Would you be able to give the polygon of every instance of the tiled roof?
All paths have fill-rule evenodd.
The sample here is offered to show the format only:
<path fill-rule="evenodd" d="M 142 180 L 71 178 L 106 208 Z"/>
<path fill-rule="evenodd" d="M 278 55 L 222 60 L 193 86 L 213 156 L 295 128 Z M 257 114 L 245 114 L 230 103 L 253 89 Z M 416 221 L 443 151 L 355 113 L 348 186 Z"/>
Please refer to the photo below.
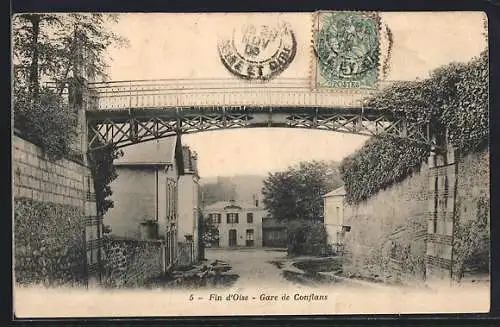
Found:
<path fill-rule="evenodd" d="M 342 196 L 346 195 L 346 192 L 344 186 L 342 186 L 322 196 L 325 197 L 338 196 Z"/>
<path fill-rule="evenodd" d="M 114 165 L 133 164 L 170 164 L 174 163 L 175 157 L 176 136 L 172 136 L 163 139 L 155 140 L 134 145 L 123 148 L 124 155 L 114 161 Z"/>

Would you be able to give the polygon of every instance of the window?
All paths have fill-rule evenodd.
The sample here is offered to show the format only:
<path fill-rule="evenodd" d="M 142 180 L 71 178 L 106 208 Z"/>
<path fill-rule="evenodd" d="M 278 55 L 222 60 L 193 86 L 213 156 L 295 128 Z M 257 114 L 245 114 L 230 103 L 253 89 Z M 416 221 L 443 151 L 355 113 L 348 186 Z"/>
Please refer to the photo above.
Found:
<path fill-rule="evenodd" d="M 166 196 L 167 216 L 169 220 L 174 220 L 176 215 L 177 210 L 176 191 L 177 193 L 175 182 L 169 179 L 167 179 L 167 183 L 166 187 L 167 189 Z"/>
<path fill-rule="evenodd" d="M 227 213 L 226 218 L 227 218 L 227 222 L 228 224 L 230 223 L 237 224 L 238 222 L 238 213 Z"/>
<path fill-rule="evenodd" d="M 219 213 L 212 213 L 208 215 L 208 217 L 213 224 L 220 224 L 221 222 L 221 214 Z"/>
<path fill-rule="evenodd" d="M 253 246 L 254 244 L 254 230 L 252 229 L 247 229 L 246 232 L 246 246 Z"/>
<path fill-rule="evenodd" d="M 340 207 L 337 206 L 336 209 L 336 216 L 337 224 L 339 225 L 343 224 L 341 222 L 340 211 Z"/>
<path fill-rule="evenodd" d="M 253 223 L 253 213 L 247 213 L 247 223 Z"/>

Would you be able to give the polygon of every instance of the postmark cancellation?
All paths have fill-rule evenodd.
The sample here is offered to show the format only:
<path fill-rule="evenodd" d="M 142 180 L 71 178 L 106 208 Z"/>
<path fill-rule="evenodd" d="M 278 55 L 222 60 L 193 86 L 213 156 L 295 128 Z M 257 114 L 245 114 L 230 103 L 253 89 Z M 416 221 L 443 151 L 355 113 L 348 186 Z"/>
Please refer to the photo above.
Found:
<path fill-rule="evenodd" d="M 234 28 L 231 35 L 221 39 L 218 44 L 218 48 L 220 59 L 226 68 L 234 75 L 242 79 L 260 81 L 267 81 L 277 76 L 284 71 L 295 58 L 297 46 L 295 36 L 293 31 L 288 23 L 279 21 L 275 24 L 245 24 Z"/>

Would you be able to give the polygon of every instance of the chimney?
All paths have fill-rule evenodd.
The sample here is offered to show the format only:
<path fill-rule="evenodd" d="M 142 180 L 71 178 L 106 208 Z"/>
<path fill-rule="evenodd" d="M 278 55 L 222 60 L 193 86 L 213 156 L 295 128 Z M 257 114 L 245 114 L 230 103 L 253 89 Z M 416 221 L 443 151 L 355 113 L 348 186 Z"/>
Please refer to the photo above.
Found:
<path fill-rule="evenodd" d="M 255 193 L 253 196 L 253 198 L 255 206 L 256 207 L 258 207 L 259 206 L 259 202 L 258 197 Z"/>

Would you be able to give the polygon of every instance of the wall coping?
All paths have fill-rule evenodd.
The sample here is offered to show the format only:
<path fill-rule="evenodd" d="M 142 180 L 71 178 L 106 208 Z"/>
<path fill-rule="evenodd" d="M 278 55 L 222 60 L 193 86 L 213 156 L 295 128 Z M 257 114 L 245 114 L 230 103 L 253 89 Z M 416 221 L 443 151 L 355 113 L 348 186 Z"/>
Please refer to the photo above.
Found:
<path fill-rule="evenodd" d="M 75 163 L 84 167 L 86 167 L 84 158 L 84 154 L 77 150 L 73 150 L 68 154 L 64 155 L 61 159 L 55 161 L 66 160 Z M 48 159 L 41 146 L 35 143 L 28 139 L 24 136 L 22 131 L 16 128 L 15 128 L 13 132 L 13 135 L 19 138 L 25 142 L 29 143 L 36 147 L 41 151 L 43 155 L 45 160 L 52 161 Z"/>

